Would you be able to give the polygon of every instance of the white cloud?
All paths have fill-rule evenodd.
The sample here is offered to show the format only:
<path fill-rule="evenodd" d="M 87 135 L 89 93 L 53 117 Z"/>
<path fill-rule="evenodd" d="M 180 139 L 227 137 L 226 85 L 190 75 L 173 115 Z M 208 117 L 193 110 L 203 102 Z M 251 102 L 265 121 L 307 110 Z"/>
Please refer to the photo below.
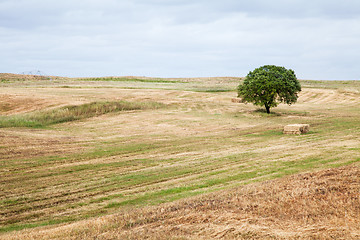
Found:
<path fill-rule="evenodd" d="M 58 1 L 24 0 L 0 1 L 0 50 L 5 58 L 1 64 L 0 72 L 19 72 L 31 69 L 38 69 L 52 74 L 72 76 L 131 75 L 164 76 L 243 76 L 256 67 L 266 64 L 275 64 L 294 69 L 299 78 L 320 79 L 359 79 L 358 71 L 360 46 L 360 2 L 347 0 L 340 2 L 314 0 L 310 2 L 297 0 L 291 1 L 267 1 L 263 0 L 245 1 L 226 0 L 222 1 L 158 0 L 138 0 L 118 1 L 112 0 L 72 1 L 68 0 Z"/>

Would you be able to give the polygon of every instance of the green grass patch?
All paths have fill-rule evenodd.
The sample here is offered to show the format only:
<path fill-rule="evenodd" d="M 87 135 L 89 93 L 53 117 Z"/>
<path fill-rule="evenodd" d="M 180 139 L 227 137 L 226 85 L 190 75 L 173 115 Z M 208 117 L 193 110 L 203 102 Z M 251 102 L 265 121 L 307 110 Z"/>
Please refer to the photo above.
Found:
<path fill-rule="evenodd" d="M 81 81 L 109 81 L 128 82 L 136 82 L 161 83 L 187 83 L 187 82 L 179 80 L 170 80 L 157 78 L 149 79 L 135 78 L 117 77 L 101 77 L 97 78 L 81 78 L 76 80 Z"/>
<path fill-rule="evenodd" d="M 279 136 L 283 136 L 283 134 L 282 130 L 269 130 L 258 134 L 254 134 L 254 136 L 263 137 Z"/>
<path fill-rule="evenodd" d="M 0 205 L 15 205 L 23 202 L 27 200 L 27 198 L 25 197 L 21 197 L 17 198 L 12 198 L 1 200 L 0 201 Z"/>
<path fill-rule="evenodd" d="M 17 231 L 29 228 L 33 228 L 38 227 L 52 225 L 63 223 L 73 222 L 78 219 L 70 217 L 69 217 L 65 218 L 59 219 L 53 219 L 46 221 L 32 223 L 18 224 L 13 224 L 6 226 L 0 226 L 0 233 L 3 232 Z"/>
<path fill-rule="evenodd" d="M 199 183 L 189 185 L 173 187 L 139 195 L 133 197 L 122 201 L 112 202 L 106 205 L 105 208 L 116 208 L 126 206 L 140 206 L 148 204 L 155 204 L 185 197 L 197 195 L 202 193 L 211 192 L 224 187 L 232 183 L 237 182 L 238 184 L 247 184 L 252 182 L 261 181 L 265 179 L 274 179 L 305 171 L 312 169 L 313 170 L 326 167 L 327 166 L 338 167 L 358 162 L 360 159 L 352 160 L 347 162 L 335 163 L 338 159 L 323 159 L 319 157 L 311 157 L 299 160 L 272 163 L 271 165 L 267 164 L 264 166 L 257 166 L 255 162 L 245 169 L 241 168 L 236 172 L 225 175 L 223 171 L 216 171 L 208 175 L 208 178 Z M 135 176 L 126 176 L 133 180 L 137 178 L 140 182 L 136 182 L 136 184 L 147 181 L 150 176 Z M 176 177 L 177 173 L 171 173 Z"/>
<path fill-rule="evenodd" d="M 242 136 L 247 137 L 256 137 L 260 138 L 264 137 L 273 137 L 282 136 L 284 135 L 282 131 L 282 130 L 278 129 L 280 130 L 269 130 L 262 132 L 256 132 L 248 134 L 245 134 Z M 265 138 L 266 141 L 267 138 Z"/>
<path fill-rule="evenodd" d="M 111 200 L 117 198 L 123 198 L 124 196 L 124 194 L 110 194 L 112 195 L 108 195 L 108 196 L 95 199 L 93 199 L 89 202 L 92 203 L 99 203 L 105 201 Z"/>
<path fill-rule="evenodd" d="M 147 151 L 151 150 L 156 149 L 162 146 L 161 144 L 154 143 L 150 144 L 142 143 L 131 143 L 129 144 L 123 144 L 116 146 L 112 146 L 100 147 L 89 153 L 83 156 L 85 156 L 89 159 L 102 157 L 115 156 L 121 154 L 129 153 L 133 153 L 136 152 L 137 154 L 146 152 Z"/>
<path fill-rule="evenodd" d="M 236 91 L 233 89 L 226 89 L 220 88 L 216 88 L 214 89 L 197 89 L 193 91 L 196 92 L 203 92 L 214 93 L 229 92 Z"/>
<path fill-rule="evenodd" d="M 347 150 L 358 151 L 360 152 L 360 148 L 350 148 Z M 0 146 L 0 148 L 1 148 L 1 147 Z"/>
<path fill-rule="evenodd" d="M 346 130 L 355 131 L 359 129 L 360 129 L 360 126 L 358 117 L 352 117 L 354 118 L 348 117 L 346 118 L 337 118 L 332 121 L 331 122 L 329 127 L 336 130 L 342 130 L 340 131 Z"/>
<path fill-rule="evenodd" d="M 360 86 L 360 81 L 358 80 L 337 81 L 319 80 L 300 80 L 300 82 L 303 88 L 314 88 L 333 89 L 337 89 L 346 87 L 350 87 L 359 88 Z"/>
<path fill-rule="evenodd" d="M 9 79 L 1 78 L 0 77 L 0 82 L 3 83 L 8 83 L 11 81 Z"/>
<path fill-rule="evenodd" d="M 117 101 L 112 102 L 95 102 L 79 105 L 75 105 L 67 106 L 51 110 L 34 112 L 33 113 L 10 116 L 0 116 L 0 128 L 9 127 L 31 127 L 36 128 L 43 127 L 55 124 L 73 121 L 97 116 L 108 113 L 115 112 L 134 110 L 155 109 L 160 108 L 165 105 L 160 103 L 154 102 L 137 102 Z"/>

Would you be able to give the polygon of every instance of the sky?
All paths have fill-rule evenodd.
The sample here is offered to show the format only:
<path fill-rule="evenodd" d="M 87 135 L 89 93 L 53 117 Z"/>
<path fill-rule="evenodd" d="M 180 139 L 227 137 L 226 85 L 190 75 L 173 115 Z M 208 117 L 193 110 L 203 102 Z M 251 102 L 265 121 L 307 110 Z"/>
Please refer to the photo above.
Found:
<path fill-rule="evenodd" d="M 19 73 L 38 70 L 49 75 L 72 77 L 127 76 L 170 77 L 213 77 L 226 76 L 243 77 L 256 68 L 265 65 L 277 65 L 293 69 L 299 79 L 330 80 L 360 80 L 360 0 L 200 0 L 25 0 L 0 0 L 0 72 Z"/>

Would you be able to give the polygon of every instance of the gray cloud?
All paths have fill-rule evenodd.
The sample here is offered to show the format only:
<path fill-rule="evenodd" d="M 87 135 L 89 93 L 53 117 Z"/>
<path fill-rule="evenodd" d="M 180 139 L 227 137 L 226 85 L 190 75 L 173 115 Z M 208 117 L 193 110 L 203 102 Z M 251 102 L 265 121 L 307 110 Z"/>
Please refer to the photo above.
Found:
<path fill-rule="evenodd" d="M 125 0 L 121 1 L 111 0 L 47 1 L 41 0 L 0 1 L 0 50 L 5 60 L 1 63 L 0 72 L 19 72 L 31 69 L 38 69 L 52 74 L 72 76 L 131 75 L 164 76 L 244 76 L 252 69 L 264 64 L 275 64 L 294 69 L 299 78 L 322 79 L 360 79 L 357 68 L 360 49 L 360 2 L 354 0 L 332 1 L 314 0 L 310 2 L 297 0 L 291 1 L 280 0 L 272 1 L 259 0 L 247 1 L 225 0 L 221 1 L 161 0 Z"/>

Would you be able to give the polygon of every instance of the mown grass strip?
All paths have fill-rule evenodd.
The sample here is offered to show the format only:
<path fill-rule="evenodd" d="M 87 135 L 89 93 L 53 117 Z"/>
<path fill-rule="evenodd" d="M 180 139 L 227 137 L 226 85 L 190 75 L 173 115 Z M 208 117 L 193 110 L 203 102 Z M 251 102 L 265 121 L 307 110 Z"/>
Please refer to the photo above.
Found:
<path fill-rule="evenodd" d="M 156 78 L 152 79 L 132 78 L 120 77 L 99 77 L 97 78 L 81 78 L 76 80 L 81 81 L 110 81 L 129 82 L 136 82 L 161 83 L 187 83 L 187 82 L 179 80 L 172 80 L 160 79 Z"/>
<path fill-rule="evenodd" d="M 212 178 L 205 179 L 200 183 L 184 186 L 177 186 L 172 188 L 164 189 L 150 193 L 148 193 L 118 202 L 112 202 L 105 206 L 105 208 L 116 208 L 126 206 L 136 206 L 150 204 L 156 204 L 160 202 L 166 202 L 173 198 L 175 199 L 182 198 L 176 195 L 182 195 L 187 196 L 188 194 L 195 195 L 205 192 L 212 192 L 219 186 L 225 186 L 235 181 L 244 184 L 263 180 L 264 176 L 267 179 L 274 179 L 294 174 L 311 169 L 317 169 L 326 167 L 336 160 L 334 159 L 325 159 L 313 157 L 308 158 L 296 161 L 280 162 L 277 163 L 272 166 L 271 165 L 267 166 L 262 169 L 252 165 L 247 169 L 243 169 L 239 172 L 235 174 L 226 176 L 222 175 L 222 171 L 218 177 L 216 173 Z M 347 165 L 359 161 L 360 159 L 336 164 L 336 167 Z"/>
<path fill-rule="evenodd" d="M 27 114 L 16 115 L 12 116 L 0 116 L 0 128 L 11 127 L 31 127 L 35 128 L 44 127 L 55 124 L 73 121 L 97 116 L 108 113 L 133 110 L 156 109 L 164 106 L 165 105 L 160 103 L 154 102 L 138 102 L 116 101 L 111 102 L 95 102 L 79 105 L 75 105 L 67 106 L 51 110 L 45 111 L 40 111 Z"/>
<path fill-rule="evenodd" d="M 255 161 L 246 168 L 241 168 L 234 172 L 225 175 L 223 171 L 216 171 L 209 175 L 199 182 L 195 182 L 184 185 L 170 186 L 168 188 L 162 189 L 152 192 L 145 192 L 145 194 L 136 194 L 129 198 L 124 194 L 120 193 L 112 194 L 96 199 L 89 203 L 82 203 L 82 207 L 92 203 L 107 201 L 116 199 L 117 201 L 110 202 L 102 208 L 97 209 L 98 213 L 94 215 L 109 213 L 114 209 L 129 206 L 142 206 L 148 204 L 156 204 L 175 200 L 208 192 L 212 192 L 216 190 L 226 188 L 227 185 L 237 182 L 237 185 L 247 184 L 253 182 L 261 181 L 265 179 L 273 179 L 297 173 L 311 169 L 318 169 L 331 165 L 332 162 L 337 162 L 337 159 L 330 158 L 326 160 L 320 156 L 314 156 L 303 159 L 291 161 L 281 161 L 269 163 L 262 166 L 258 166 Z M 119 184 L 111 187 L 118 189 L 125 186 L 131 187 L 140 184 L 157 182 L 167 179 L 195 173 L 195 169 L 186 168 L 160 169 L 166 174 L 162 175 L 155 171 L 139 174 L 134 173 L 116 177 L 113 175 L 111 180 Z M 45 223 L 45 225 L 51 225 L 55 222 L 47 222 L 40 221 L 33 224 L 21 224 L 17 223 L 11 224 L 0 230 L 1 231 L 9 231 L 17 229 L 27 228 L 41 225 Z M 359 158 L 347 162 L 339 163 L 338 166 L 350 164 L 354 162 L 359 162 Z M 66 222 L 70 220 L 61 218 L 52 220 L 62 222 Z M 85 218 L 82 214 L 73 219 L 73 221 Z"/>
<path fill-rule="evenodd" d="M 2 232 L 17 231 L 29 228 L 33 228 L 38 227 L 52 225 L 64 223 L 73 222 L 77 220 L 77 218 L 70 217 L 66 217 L 68 218 L 50 220 L 32 223 L 18 224 L 14 224 L 6 226 L 0 226 L 0 233 Z"/>
<path fill-rule="evenodd" d="M 230 92 L 236 91 L 234 90 L 236 89 L 232 89 L 218 88 L 210 88 L 206 89 L 195 89 L 191 91 L 198 92 L 214 93 Z"/>

